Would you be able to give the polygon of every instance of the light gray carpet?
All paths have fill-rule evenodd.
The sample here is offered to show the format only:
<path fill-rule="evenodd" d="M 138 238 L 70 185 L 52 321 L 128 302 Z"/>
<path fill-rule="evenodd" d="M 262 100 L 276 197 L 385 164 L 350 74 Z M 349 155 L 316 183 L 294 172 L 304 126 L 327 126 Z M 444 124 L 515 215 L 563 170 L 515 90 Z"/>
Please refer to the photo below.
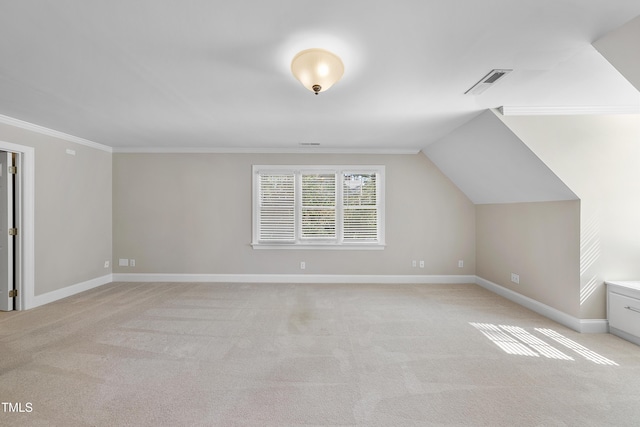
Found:
<path fill-rule="evenodd" d="M 0 425 L 115 426 L 119 425 L 232 426 L 625 426 L 640 426 L 640 348 L 608 334 L 581 335 L 473 285 L 154 284 L 114 283 L 31 311 L 0 314 L 0 401 L 33 405 L 31 412 L 16 413 L 0 410 Z"/>

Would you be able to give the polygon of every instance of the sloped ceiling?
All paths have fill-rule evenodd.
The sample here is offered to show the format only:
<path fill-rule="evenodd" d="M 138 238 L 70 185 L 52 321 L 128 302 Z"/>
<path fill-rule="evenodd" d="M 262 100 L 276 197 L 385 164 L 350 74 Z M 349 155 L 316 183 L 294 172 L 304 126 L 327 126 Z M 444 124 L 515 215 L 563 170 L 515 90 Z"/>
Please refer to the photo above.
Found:
<path fill-rule="evenodd" d="M 577 200 L 577 196 L 496 116 L 494 110 L 489 110 L 457 129 L 441 140 L 422 150 L 467 196 L 474 204 L 533 202 L 567 200 Z"/>
<path fill-rule="evenodd" d="M 613 31 L 594 43 L 594 47 L 640 92 L 640 15 L 620 28 Z"/>
<path fill-rule="evenodd" d="M 0 14 L 0 114 L 120 149 L 173 148 L 197 147 L 215 149 L 295 149 L 302 143 L 320 143 L 320 149 L 421 150 L 488 108 L 504 105 L 581 106 L 638 105 L 637 91 L 590 44 L 640 14 L 639 0 L 490 0 L 428 1 L 420 0 L 280 1 L 142 0 L 87 1 L 83 0 L 24 0 L 2 2 Z M 296 52 L 308 47 L 324 47 L 340 54 L 345 64 L 345 78 L 328 91 L 316 97 L 292 77 L 289 63 Z M 478 97 L 463 93 L 494 67 L 514 69 L 502 82 Z"/>

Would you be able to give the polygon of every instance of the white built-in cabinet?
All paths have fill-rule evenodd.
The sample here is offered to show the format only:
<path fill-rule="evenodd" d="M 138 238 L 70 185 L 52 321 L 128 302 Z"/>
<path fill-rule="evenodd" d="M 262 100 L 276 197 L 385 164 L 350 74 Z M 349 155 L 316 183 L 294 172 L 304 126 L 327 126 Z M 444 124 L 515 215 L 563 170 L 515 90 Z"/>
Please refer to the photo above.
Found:
<path fill-rule="evenodd" d="M 640 281 L 629 281 L 611 282 L 607 281 L 607 314 L 609 325 L 609 332 L 634 343 L 640 345 Z"/>

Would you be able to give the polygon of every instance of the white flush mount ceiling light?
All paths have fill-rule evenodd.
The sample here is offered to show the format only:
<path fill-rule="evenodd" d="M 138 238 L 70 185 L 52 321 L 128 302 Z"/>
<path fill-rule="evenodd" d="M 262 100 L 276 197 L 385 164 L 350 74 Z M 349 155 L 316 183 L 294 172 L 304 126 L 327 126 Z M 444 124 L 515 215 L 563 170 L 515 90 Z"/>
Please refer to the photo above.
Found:
<path fill-rule="evenodd" d="M 301 51 L 294 57 L 291 63 L 291 70 L 294 76 L 308 89 L 316 94 L 325 91 L 342 78 L 344 71 L 344 66 L 342 60 L 335 54 L 326 50 L 318 48 L 314 48 Z"/>

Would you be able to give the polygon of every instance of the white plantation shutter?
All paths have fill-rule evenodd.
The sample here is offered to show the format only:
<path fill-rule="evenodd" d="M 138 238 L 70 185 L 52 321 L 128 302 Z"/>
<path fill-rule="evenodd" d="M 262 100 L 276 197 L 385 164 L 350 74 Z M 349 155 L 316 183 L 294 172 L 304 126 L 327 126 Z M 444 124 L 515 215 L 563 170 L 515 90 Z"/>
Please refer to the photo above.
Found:
<path fill-rule="evenodd" d="M 383 249 L 385 244 L 384 233 L 384 166 L 322 166 L 318 165 L 292 166 L 254 165 L 253 210 L 253 247 L 263 249 L 303 247 L 307 248 L 366 249 Z"/>
<path fill-rule="evenodd" d="M 343 173 L 343 239 L 346 241 L 374 241 L 378 240 L 378 204 L 377 175 L 374 173 Z"/>
<path fill-rule="evenodd" d="M 336 237 L 336 173 L 314 174 L 303 174 L 301 176 L 301 238 L 331 239 Z"/>
<path fill-rule="evenodd" d="M 268 242 L 291 242 L 295 241 L 295 177 L 293 173 L 285 174 L 279 174 L 261 173 L 258 177 L 259 186 L 258 229 L 258 240 Z"/>

